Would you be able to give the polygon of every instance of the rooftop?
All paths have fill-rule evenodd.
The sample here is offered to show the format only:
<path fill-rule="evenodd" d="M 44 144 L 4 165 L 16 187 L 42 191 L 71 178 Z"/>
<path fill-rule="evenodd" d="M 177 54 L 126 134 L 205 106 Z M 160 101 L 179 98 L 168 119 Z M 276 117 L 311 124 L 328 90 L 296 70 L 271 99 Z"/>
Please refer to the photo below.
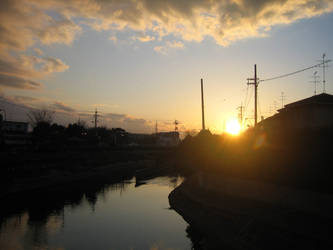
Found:
<path fill-rule="evenodd" d="M 313 104 L 332 104 L 333 106 L 333 95 L 328 94 L 326 93 L 322 93 L 322 94 L 311 96 L 313 97 L 306 98 L 289 104 L 285 105 L 285 108 L 292 108 L 306 105 Z"/>

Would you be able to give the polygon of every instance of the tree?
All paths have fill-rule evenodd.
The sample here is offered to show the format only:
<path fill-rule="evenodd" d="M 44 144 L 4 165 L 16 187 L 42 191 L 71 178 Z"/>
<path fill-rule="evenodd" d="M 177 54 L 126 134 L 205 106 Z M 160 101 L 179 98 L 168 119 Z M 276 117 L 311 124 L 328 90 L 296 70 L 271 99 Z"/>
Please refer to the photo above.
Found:
<path fill-rule="evenodd" d="M 79 121 L 79 122 L 71 124 L 69 124 L 66 130 L 68 136 L 73 137 L 81 137 L 86 134 L 86 130 L 87 131 L 83 122 Z"/>
<path fill-rule="evenodd" d="M 53 121 L 55 112 L 47 109 L 33 109 L 35 110 L 30 110 L 27 114 L 30 124 L 34 127 L 35 127 L 40 123 L 46 123 L 51 124 Z"/>

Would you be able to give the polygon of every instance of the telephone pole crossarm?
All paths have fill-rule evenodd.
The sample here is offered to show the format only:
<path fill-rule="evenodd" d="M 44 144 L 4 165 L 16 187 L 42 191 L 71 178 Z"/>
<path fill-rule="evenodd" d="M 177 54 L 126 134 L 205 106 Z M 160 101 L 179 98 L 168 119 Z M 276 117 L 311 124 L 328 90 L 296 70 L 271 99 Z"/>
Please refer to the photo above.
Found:
<path fill-rule="evenodd" d="M 254 121 L 256 127 L 257 123 L 257 91 L 259 82 L 259 78 L 257 78 L 257 68 L 255 63 L 254 68 L 254 78 L 247 78 L 247 84 L 250 85 L 254 85 L 254 94 L 255 98 L 254 103 L 255 101 L 254 106 Z"/>

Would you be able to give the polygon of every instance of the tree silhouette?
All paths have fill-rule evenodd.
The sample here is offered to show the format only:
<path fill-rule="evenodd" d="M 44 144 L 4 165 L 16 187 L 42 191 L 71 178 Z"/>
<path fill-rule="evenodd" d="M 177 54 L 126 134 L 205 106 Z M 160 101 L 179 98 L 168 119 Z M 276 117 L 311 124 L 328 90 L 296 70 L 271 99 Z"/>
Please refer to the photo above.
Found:
<path fill-rule="evenodd" d="M 35 127 L 40 123 L 46 123 L 51 124 L 54 118 L 54 116 L 55 112 L 47 109 L 36 109 L 34 110 L 30 110 L 27 114 L 30 124 L 34 127 Z"/>

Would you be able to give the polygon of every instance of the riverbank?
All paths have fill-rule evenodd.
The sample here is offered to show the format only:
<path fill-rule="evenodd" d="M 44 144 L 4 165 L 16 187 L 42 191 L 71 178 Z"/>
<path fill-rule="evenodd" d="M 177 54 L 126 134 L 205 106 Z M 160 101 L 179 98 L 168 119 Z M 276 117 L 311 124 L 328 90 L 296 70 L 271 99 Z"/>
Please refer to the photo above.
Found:
<path fill-rule="evenodd" d="M 151 149 L 147 150 L 121 150 L 86 152 L 70 152 L 51 154 L 29 154 L 25 155 L 19 154 L 6 155 L 7 158 L 6 165 L 1 167 L 2 172 L 1 181 L 0 200 L 8 196 L 13 195 L 32 192 L 40 189 L 72 184 L 85 181 L 92 182 L 97 179 L 104 178 L 109 178 L 124 179 L 129 177 L 139 175 L 141 179 L 148 175 L 164 174 L 169 171 L 173 172 L 172 150 L 166 149 Z"/>
<path fill-rule="evenodd" d="M 331 212 L 333 207 L 333 195 L 319 193 L 253 181 L 231 178 L 198 174 L 189 178 L 182 184 L 169 194 L 170 206 L 177 212 L 201 235 L 198 249 L 285 249 L 310 249 L 331 248 L 333 244 L 330 239 L 330 234 L 333 223 L 333 216 Z"/>

